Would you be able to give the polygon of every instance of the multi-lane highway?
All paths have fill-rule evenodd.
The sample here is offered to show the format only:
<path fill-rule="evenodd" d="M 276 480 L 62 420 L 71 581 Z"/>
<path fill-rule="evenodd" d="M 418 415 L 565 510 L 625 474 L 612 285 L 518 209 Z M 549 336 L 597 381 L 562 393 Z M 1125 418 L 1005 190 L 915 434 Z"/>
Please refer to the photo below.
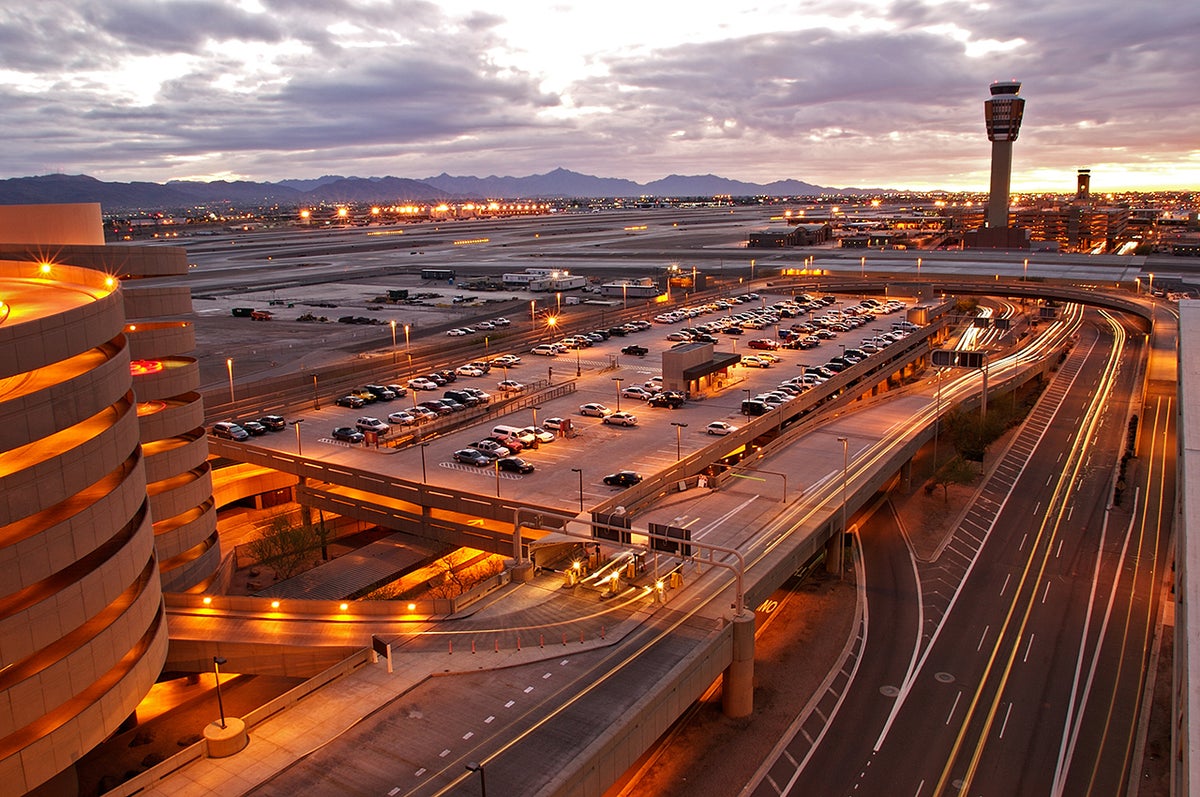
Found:
<path fill-rule="evenodd" d="M 1135 501 L 1112 507 L 1116 467 L 1140 390 L 1141 335 L 1130 338 L 1119 321 L 1093 312 L 1057 378 L 934 563 L 916 563 L 884 517 L 862 534 L 868 614 L 863 655 L 844 700 L 814 746 L 801 737 L 788 744 L 790 768 L 777 761 L 759 782 L 756 794 L 1111 794 L 1121 792 L 1129 776 L 1166 541 L 1163 511 L 1169 508 L 1170 481 L 1161 477 L 1173 447 L 1168 408 L 1155 396 L 1140 452 Z"/>

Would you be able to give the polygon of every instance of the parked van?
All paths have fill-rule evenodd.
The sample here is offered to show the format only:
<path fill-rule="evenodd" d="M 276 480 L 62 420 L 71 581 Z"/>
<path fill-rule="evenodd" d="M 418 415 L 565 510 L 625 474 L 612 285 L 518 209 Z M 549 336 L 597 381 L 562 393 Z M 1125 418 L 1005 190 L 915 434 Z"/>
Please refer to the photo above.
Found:
<path fill-rule="evenodd" d="M 533 444 L 536 439 L 535 434 L 531 431 L 508 425 L 498 425 L 492 428 L 491 435 L 501 437 L 514 437 L 521 441 L 526 446 Z"/>
<path fill-rule="evenodd" d="M 551 344 L 538 344 L 530 350 L 532 354 L 544 356 L 557 356 L 559 349 Z"/>
<path fill-rule="evenodd" d="M 446 390 L 444 393 L 444 398 L 450 399 L 458 403 L 468 407 L 475 406 L 482 402 L 482 399 L 463 390 Z"/>
<path fill-rule="evenodd" d="M 764 401 L 756 399 L 743 400 L 741 407 L 741 411 L 743 415 L 752 416 L 759 416 L 764 414 L 773 408 Z"/>

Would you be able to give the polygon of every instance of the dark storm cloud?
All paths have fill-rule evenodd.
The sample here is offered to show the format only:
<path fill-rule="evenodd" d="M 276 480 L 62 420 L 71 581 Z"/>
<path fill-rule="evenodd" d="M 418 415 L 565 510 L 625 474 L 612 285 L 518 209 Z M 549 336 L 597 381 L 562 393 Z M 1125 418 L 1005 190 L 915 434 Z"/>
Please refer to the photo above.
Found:
<path fill-rule="evenodd" d="M 124 178 L 171 179 L 180 160 L 201 163 L 199 174 L 226 170 L 265 179 L 327 171 L 421 174 L 458 168 L 525 174 L 561 166 L 650 180 L 669 171 L 722 171 L 743 179 L 795 176 L 833 184 L 907 181 L 876 178 L 882 163 L 894 175 L 960 175 L 979 171 L 983 151 L 982 106 L 990 80 L 1022 78 L 1028 103 L 1017 168 L 1075 166 L 1086 159 L 1183 158 L 1193 150 L 1199 111 L 1192 95 L 1200 64 L 1200 6 L 1155 0 L 1137 3 L 1013 0 L 1003 3 L 901 1 L 890 5 L 815 1 L 805 5 L 806 18 L 835 19 L 827 28 L 789 30 L 787 18 L 771 33 L 639 51 L 634 55 L 615 44 L 591 58 L 600 75 L 566 86 L 562 97 L 541 87 L 545 74 L 526 74 L 505 60 L 504 7 L 453 15 L 426 0 L 260 0 L 260 4 L 213 0 L 51 0 L 0 10 L 0 67 L 11 75 L 0 87 L 6 122 L 6 147 L 0 151 L 0 175 L 21 175 L 60 169 Z M 584 47 L 587 31 L 573 31 Z"/>

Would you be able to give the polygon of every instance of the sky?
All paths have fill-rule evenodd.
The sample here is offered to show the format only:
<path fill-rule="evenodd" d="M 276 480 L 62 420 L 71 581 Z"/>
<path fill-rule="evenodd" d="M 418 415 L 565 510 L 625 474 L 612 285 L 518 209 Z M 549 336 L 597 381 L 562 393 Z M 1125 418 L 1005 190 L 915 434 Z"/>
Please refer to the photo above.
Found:
<path fill-rule="evenodd" d="M 787 0 L 626 0 L 477 2 L 473 0 L 0 0 L 0 178 L 67 172 L 115 181 L 315 178 L 325 174 L 422 178 L 438 174 L 522 176 L 558 169 L 646 182 L 672 174 L 711 174 L 759 183 L 791 178 L 825 186 L 986 191 L 990 152 L 983 122 L 983 103 L 994 80 L 1020 79 L 1027 107 L 1013 162 L 1013 191 L 1073 191 L 1076 168 L 1091 168 L 1093 192 L 1200 188 L 1200 4 L 1191 0 Z"/>

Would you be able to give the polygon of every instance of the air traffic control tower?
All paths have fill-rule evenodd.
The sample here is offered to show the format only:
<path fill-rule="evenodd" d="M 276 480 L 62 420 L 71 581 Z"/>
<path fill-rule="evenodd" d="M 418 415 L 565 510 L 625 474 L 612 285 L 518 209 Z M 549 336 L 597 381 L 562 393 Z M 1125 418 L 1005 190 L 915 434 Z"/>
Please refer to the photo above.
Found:
<path fill-rule="evenodd" d="M 965 237 L 966 246 L 992 248 L 1028 248 L 1028 236 L 1025 231 L 1010 229 L 1009 224 L 1009 193 L 1012 163 L 1012 146 L 1019 133 L 1026 101 L 1018 96 L 1022 84 L 1018 81 L 997 81 L 990 86 L 991 97 L 983 103 L 988 137 L 992 144 L 992 154 L 989 197 L 986 213 L 984 227 Z"/>

